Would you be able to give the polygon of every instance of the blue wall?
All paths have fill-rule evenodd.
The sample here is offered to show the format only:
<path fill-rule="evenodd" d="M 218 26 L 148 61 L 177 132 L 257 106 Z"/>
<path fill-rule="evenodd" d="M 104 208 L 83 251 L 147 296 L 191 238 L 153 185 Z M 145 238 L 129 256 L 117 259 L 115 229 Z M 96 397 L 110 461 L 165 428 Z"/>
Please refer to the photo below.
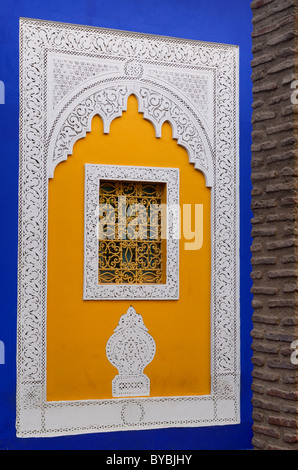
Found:
<path fill-rule="evenodd" d="M 107 450 L 134 449 L 169 450 L 250 449 L 252 433 L 251 406 L 251 357 L 250 336 L 251 326 L 250 261 L 250 162 L 251 128 L 250 124 L 252 95 L 251 90 L 251 19 L 250 0 L 83 0 L 1 0 L 0 21 L 0 79 L 5 83 L 5 104 L 0 104 L 0 194 L 1 216 L 0 247 L 0 339 L 5 343 L 5 365 L 0 364 L 0 449 L 102 449 Z M 19 17 L 26 17 L 95 26 L 206 41 L 240 45 L 240 151 L 241 267 L 241 425 L 220 427 L 160 430 L 99 434 L 58 438 L 32 439 L 17 439 L 15 433 L 16 349 L 17 283 L 18 160 L 19 66 Z"/>

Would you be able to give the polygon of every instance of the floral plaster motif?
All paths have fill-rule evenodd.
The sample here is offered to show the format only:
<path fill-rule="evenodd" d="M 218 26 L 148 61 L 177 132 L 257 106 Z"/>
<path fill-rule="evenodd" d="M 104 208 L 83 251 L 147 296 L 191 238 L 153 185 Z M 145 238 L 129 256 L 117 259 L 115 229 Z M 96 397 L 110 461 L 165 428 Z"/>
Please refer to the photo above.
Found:
<path fill-rule="evenodd" d="M 21 18 L 20 27 L 20 146 L 19 221 L 17 394 L 17 435 L 21 437 L 64 435 L 137 429 L 234 424 L 239 422 L 239 285 L 238 118 L 238 48 L 233 46 L 125 32 Z M 110 123 L 126 109 L 128 95 L 134 93 L 139 101 L 139 111 L 152 122 L 159 138 L 163 122 L 167 120 L 172 124 L 174 138 L 187 149 L 190 163 L 205 175 L 206 185 L 211 188 L 212 202 L 211 226 L 212 238 L 211 361 L 212 390 L 209 396 L 115 398 L 111 400 L 46 402 L 47 215 L 48 179 L 54 177 L 55 166 L 71 155 L 74 142 L 90 130 L 92 117 L 97 113 L 103 118 L 105 132 L 109 132 Z"/>

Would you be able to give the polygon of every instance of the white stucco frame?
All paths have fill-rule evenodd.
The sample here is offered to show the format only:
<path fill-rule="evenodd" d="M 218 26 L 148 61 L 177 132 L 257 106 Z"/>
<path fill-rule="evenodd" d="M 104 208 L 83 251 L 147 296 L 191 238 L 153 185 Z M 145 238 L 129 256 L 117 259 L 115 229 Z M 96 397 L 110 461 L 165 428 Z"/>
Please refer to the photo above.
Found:
<path fill-rule="evenodd" d="M 152 300 L 177 300 L 179 296 L 179 219 L 178 215 L 179 203 L 179 169 L 156 167 L 139 167 L 134 166 L 85 164 L 85 203 L 84 226 L 84 287 L 83 296 L 84 300 L 122 300 L 126 299 L 130 301 L 143 299 Z M 165 216 L 166 220 L 172 222 L 167 224 L 166 249 L 165 274 L 165 282 L 160 284 L 98 284 L 98 239 L 96 233 L 98 218 L 98 198 L 100 183 L 104 180 L 114 180 L 165 183 L 165 189 L 167 205 Z"/>
<path fill-rule="evenodd" d="M 19 216 L 18 306 L 17 371 L 17 436 L 22 437 L 54 436 L 111 431 L 179 427 L 209 426 L 238 423 L 240 418 L 239 273 L 239 198 L 238 97 L 239 69 L 238 48 L 234 46 L 163 37 L 27 19 L 20 21 L 20 149 Z M 139 103 L 139 112 L 154 125 L 157 137 L 161 136 L 161 126 L 166 121 L 171 122 L 174 139 L 187 150 L 190 163 L 204 174 L 212 195 L 212 252 L 211 347 L 212 357 L 211 372 L 212 388 L 210 396 L 125 398 L 105 400 L 46 402 L 46 313 L 47 279 L 47 213 L 48 179 L 54 177 L 55 167 L 72 153 L 73 143 L 91 129 L 91 120 L 96 113 L 103 119 L 105 133 L 109 131 L 110 123 L 126 109 L 129 94 L 135 94 Z"/>

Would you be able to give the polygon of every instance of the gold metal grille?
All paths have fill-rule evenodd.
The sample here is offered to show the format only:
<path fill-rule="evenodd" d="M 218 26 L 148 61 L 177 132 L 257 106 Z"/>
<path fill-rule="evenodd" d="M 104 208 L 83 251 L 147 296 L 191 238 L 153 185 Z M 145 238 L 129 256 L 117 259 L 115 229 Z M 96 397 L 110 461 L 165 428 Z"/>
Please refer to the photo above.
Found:
<path fill-rule="evenodd" d="M 99 222 L 103 230 L 103 236 L 99 237 L 98 264 L 98 283 L 135 284 L 164 283 L 164 258 L 165 254 L 164 240 L 162 240 L 162 212 L 160 208 L 163 203 L 165 184 L 161 183 L 132 182 L 122 181 L 105 181 L 100 181 L 99 200 L 99 205 L 102 209 L 99 216 Z"/>

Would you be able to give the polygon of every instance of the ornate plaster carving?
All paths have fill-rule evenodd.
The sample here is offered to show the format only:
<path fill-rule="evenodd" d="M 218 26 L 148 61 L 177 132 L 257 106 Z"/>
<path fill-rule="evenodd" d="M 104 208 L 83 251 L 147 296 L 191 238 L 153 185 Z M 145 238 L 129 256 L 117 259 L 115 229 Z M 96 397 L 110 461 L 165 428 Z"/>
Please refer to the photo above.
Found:
<path fill-rule="evenodd" d="M 113 335 L 109 338 L 106 348 L 106 353 L 109 360 L 118 370 L 119 374 L 114 377 L 112 384 L 112 393 L 114 397 L 129 396 L 150 396 L 150 381 L 146 374 L 143 373 L 144 369 L 153 359 L 155 355 L 156 346 L 145 325 L 142 316 L 136 312 L 133 306 L 130 306 L 126 314 L 121 316 L 119 323 L 115 330 Z"/>
<path fill-rule="evenodd" d="M 85 164 L 85 236 L 84 283 L 84 300 L 105 299 L 147 299 L 174 300 L 179 298 L 179 255 L 178 222 L 170 213 L 171 208 L 179 208 L 179 170 L 171 168 L 134 167 L 107 165 L 99 165 Z M 139 285 L 133 284 L 98 284 L 98 240 L 96 234 L 99 186 L 101 180 L 115 180 L 161 182 L 166 183 L 168 232 L 167 241 L 166 282 L 162 284 L 143 284 Z"/>
<path fill-rule="evenodd" d="M 17 436 L 47 436 L 131 429 L 145 429 L 184 426 L 204 426 L 239 423 L 239 301 L 238 152 L 238 47 L 215 44 L 34 20 L 22 19 L 20 29 L 20 153 L 19 218 L 18 307 L 17 395 Z M 135 93 L 139 101 L 139 109 L 154 125 L 158 137 L 164 119 L 171 122 L 177 142 L 186 147 L 192 164 L 206 175 L 206 184 L 212 188 L 212 297 L 211 320 L 212 363 L 211 367 L 212 393 L 207 396 L 145 398 L 60 402 L 47 402 L 46 397 L 46 297 L 47 275 L 47 214 L 48 178 L 54 175 L 55 166 L 71 153 L 74 142 L 88 131 L 94 113 L 99 113 L 103 119 L 106 133 L 112 120 L 126 109 L 127 95 Z M 62 57 L 67 57 L 69 72 L 57 66 Z M 199 87 L 196 77 L 205 77 Z"/>
<path fill-rule="evenodd" d="M 163 123 L 167 121 L 172 124 L 173 138 L 177 139 L 178 143 L 187 149 L 190 161 L 195 167 L 203 172 L 208 186 L 212 186 L 213 176 L 213 165 L 211 157 L 211 148 L 206 131 L 202 131 L 199 124 L 189 112 L 186 106 L 184 105 L 163 86 L 144 80 L 138 84 L 137 80 L 129 80 L 118 77 L 105 82 L 92 85 L 89 93 L 84 92 L 83 99 L 81 95 L 69 105 L 66 112 L 62 113 L 56 124 L 51 130 L 48 151 L 48 172 L 50 178 L 54 176 L 54 170 L 57 164 L 65 160 L 72 152 L 73 144 L 80 138 L 85 136 L 87 132 L 91 130 L 91 122 L 94 115 L 99 114 L 103 120 L 104 132 L 108 133 L 112 121 L 117 117 L 121 116 L 123 111 L 126 110 L 128 96 L 133 94 L 137 97 L 139 104 L 139 111 L 144 114 L 144 118 L 152 122 L 156 132 L 156 136 L 160 137 Z"/>

